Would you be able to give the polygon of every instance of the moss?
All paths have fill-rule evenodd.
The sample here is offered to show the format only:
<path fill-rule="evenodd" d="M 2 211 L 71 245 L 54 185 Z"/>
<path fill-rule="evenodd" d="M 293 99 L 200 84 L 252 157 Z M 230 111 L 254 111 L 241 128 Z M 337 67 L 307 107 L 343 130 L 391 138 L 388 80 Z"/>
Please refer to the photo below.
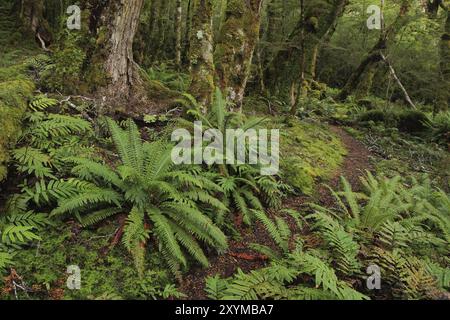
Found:
<path fill-rule="evenodd" d="M 359 121 L 364 122 L 368 122 L 383 123 L 387 127 L 393 127 L 397 128 L 401 131 L 411 133 L 418 133 L 423 132 L 427 130 L 427 116 L 423 112 L 414 110 L 405 110 L 395 111 L 389 110 L 375 109 L 362 113 L 359 118 Z"/>
<path fill-rule="evenodd" d="M 232 0 L 227 2 L 226 18 L 220 33 L 221 35 L 216 44 L 214 55 L 214 61 L 219 83 L 221 88 L 232 101 L 242 102 L 242 89 L 246 82 L 251 66 L 251 58 L 259 35 L 260 23 L 260 16 L 257 10 L 250 4 L 240 0 Z"/>
<path fill-rule="evenodd" d="M 412 171 L 409 167 L 408 163 L 405 162 L 397 159 L 392 159 L 388 160 L 385 160 L 377 161 L 375 168 L 378 175 L 381 176 L 385 176 L 389 178 L 392 178 L 398 175 L 403 176 L 403 177 L 410 176 Z"/>
<path fill-rule="evenodd" d="M 95 299 L 106 295 L 128 299 L 149 299 L 154 293 L 158 298 L 158 292 L 171 282 L 169 273 L 163 269 L 160 257 L 156 252 L 147 255 L 147 263 L 151 271 L 147 271 L 144 278 L 139 278 L 130 255 L 119 245 L 110 250 L 109 246 L 117 225 L 112 222 L 94 230 L 85 229 L 80 230 L 78 225 L 70 223 L 48 228 L 45 232 L 45 238 L 40 242 L 39 247 L 33 246 L 27 249 L 19 251 L 16 257 L 16 270 L 26 284 L 34 289 L 25 297 L 23 292 L 17 292 L 21 298 L 42 299 Z M 81 273 L 81 290 L 67 290 L 66 281 L 68 276 L 66 272 L 68 265 L 76 265 L 80 267 Z M 0 299 L 12 298 L 12 295 L 0 295 Z M 0 283 L 0 292 L 2 292 Z"/>
<path fill-rule="evenodd" d="M 298 190 L 306 194 L 310 194 L 313 192 L 315 183 L 321 181 L 331 178 L 335 172 L 342 163 L 346 151 L 340 140 L 330 131 L 328 127 L 312 123 L 290 119 L 287 124 L 283 124 L 278 121 L 278 126 L 281 126 L 281 145 L 280 149 L 281 155 L 281 160 L 280 167 L 282 176 L 284 180 Z"/>
<path fill-rule="evenodd" d="M 9 158 L 8 150 L 15 142 L 20 132 L 20 125 L 23 114 L 25 112 L 29 99 L 32 95 L 34 90 L 34 86 L 32 82 L 24 80 L 14 80 L 0 83 L 0 153 L 0 181 L 6 177 L 6 164 Z"/>
<path fill-rule="evenodd" d="M 13 79 L 18 79 L 27 80 L 28 78 L 25 73 L 26 68 L 25 64 L 18 64 L 20 65 L 15 65 L 8 67 L 4 68 L 0 68 L 0 82 L 9 81 Z"/>

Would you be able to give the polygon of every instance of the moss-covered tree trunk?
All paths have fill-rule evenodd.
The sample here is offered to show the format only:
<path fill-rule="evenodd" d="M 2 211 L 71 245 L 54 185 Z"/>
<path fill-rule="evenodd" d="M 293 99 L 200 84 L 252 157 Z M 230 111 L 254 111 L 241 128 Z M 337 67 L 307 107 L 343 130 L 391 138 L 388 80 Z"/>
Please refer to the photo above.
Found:
<path fill-rule="evenodd" d="M 182 2 L 181 0 L 177 0 L 176 3 L 175 25 L 175 62 L 178 68 L 181 68 L 181 61 L 182 39 Z"/>
<path fill-rule="evenodd" d="M 441 37 L 440 46 L 440 61 L 441 87 L 439 91 L 439 95 L 437 105 L 437 110 L 445 111 L 449 109 L 450 99 L 450 1 L 444 2 L 442 3 L 442 7 L 446 13 L 446 19 L 445 23 L 444 32 Z"/>
<path fill-rule="evenodd" d="M 17 1 L 15 7 L 19 9 L 19 17 L 25 30 L 26 31 L 30 32 L 35 36 L 42 48 L 46 49 L 46 47 L 51 43 L 52 37 L 48 23 L 44 18 L 43 11 L 44 13 L 44 0 L 21 0 Z"/>
<path fill-rule="evenodd" d="M 91 90 L 100 95 L 107 105 L 114 107 L 137 107 L 147 103 L 147 94 L 140 76 L 138 67 L 133 58 L 133 42 L 139 23 L 139 19 L 144 0 L 110 0 L 106 2 L 98 0 L 88 0 L 86 8 L 90 9 L 90 31 L 96 39 L 95 47 L 85 63 L 87 67 L 85 78 Z"/>
<path fill-rule="evenodd" d="M 266 79 L 272 91 L 276 91 L 280 88 L 291 88 L 289 95 L 294 104 L 301 92 L 306 95 L 310 85 L 314 80 L 316 76 L 316 67 L 321 47 L 325 42 L 330 40 L 339 18 L 343 13 L 348 3 L 348 0 L 335 0 L 325 5 L 321 5 L 313 1 L 305 1 L 303 5 L 300 1 L 301 17 L 286 41 L 286 47 L 279 51 L 268 68 L 266 74 Z"/>
<path fill-rule="evenodd" d="M 206 112 L 207 108 L 210 104 L 212 99 L 214 88 L 214 69 L 212 23 L 213 5 L 211 0 L 196 0 L 189 47 L 190 49 L 189 55 L 191 75 L 192 79 L 189 90 L 202 107 L 203 112 Z"/>
<path fill-rule="evenodd" d="M 385 55 L 390 41 L 394 39 L 400 30 L 405 26 L 408 21 L 407 14 L 412 3 L 408 0 L 403 0 L 400 7 L 398 15 L 392 24 L 386 29 L 382 28 L 379 39 L 374 46 L 364 58 L 352 74 L 338 96 L 338 100 L 345 100 L 350 95 L 356 92 L 358 97 L 362 97 L 368 94 L 372 86 L 373 79 L 380 61 L 382 61 L 382 56 Z"/>
<path fill-rule="evenodd" d="M 190 43 L 191 18 L 191 14 L 192 4 L 193 0 L 188 0 L 186 11 L 185 26 L 183 44 L 182 57 L 182 61 L 183 65 L 187 65 L 189 63 Z"/>
<path fill-rule="evenodd" d="M 231 101 L 239 108 L 241 107 L 247 83 L 250 73 L 251 65 L 253 56 L 259 37 L 261 17 L 262 0 L 228 0 L 225 20 L 220 33 L 220 37 L 217 42 L 214 54 L 218 84 L 223 92 L 225 92 L 229 100 Z"/>

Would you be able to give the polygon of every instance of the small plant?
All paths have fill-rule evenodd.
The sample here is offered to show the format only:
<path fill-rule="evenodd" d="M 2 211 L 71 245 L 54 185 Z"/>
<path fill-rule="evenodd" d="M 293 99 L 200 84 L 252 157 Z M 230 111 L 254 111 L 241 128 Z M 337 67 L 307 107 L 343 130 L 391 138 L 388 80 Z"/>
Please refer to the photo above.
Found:
<path fill-rule="evenodd" d="M 259 165 L 232 165 L 226 164 L 216 165 L 208 166 L 208 170 L 217 174 L 214 180 L 222 187 L 224 194 L 222 200 L 227 207 L 232 208 L 237 211 L 242 215 L 242 219 L 246 224 L 250 225 L 255 217 L 252 210 L 264 211 L 264 205 L 269 207 L 276 208 L 280 206 L 282 197 L 286 191 L 290 190 L 289 186 L 281 182 L 277 177 L 261 175 Z M 223 133 L 228 129 L 233 129 L 240 128 L 244 133 L 247 129 L 256 128 L 267 120 L 260 118 L 247 119 L 243 114 L 228 111 L 228 102 L 224 98 L 220 90 L 216 89 L 214 100 L 207 114 L 203 114 L 194 98 L 186 94 L 183 104 L 192 107 L 186 112 L 195 120 L 202 121 L 205 130 L 210 129 L 216 129 Z M 185 119 L 178 120 L 179 125 L 193 130 L 193 123 Z M 224 212 L 220 212 L 215 220 L 221 223 L 224 221 Z M 226 135 L 224 135 L 223 145 L 227 146 Z"/>

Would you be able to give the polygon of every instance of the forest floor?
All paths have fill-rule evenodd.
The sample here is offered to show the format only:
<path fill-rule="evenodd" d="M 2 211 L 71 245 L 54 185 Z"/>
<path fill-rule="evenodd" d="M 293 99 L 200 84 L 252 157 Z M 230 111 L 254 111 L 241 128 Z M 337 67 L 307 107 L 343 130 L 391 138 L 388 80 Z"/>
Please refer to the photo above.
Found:
<path fill-rule="evenodd" d="M 258 223 L 251 229 L 240 226 L 236 226 L 242 237 L 241 241 L 231 240 L 229 244 L 229 249 L 227 253 L 219 256 L 210 257 L 210 265 L 207 269 L 199 268 L 194 268 L 189 274 L 184 277 L 183 282 L 180 287 L 180 291 L 187 295 L 188 299 L 207 299 L 206 294 L 204 290 L 206 278 L 217 274 L 223 277 L 230 277 L 239 269 L 246 272 L 260 268 L 265 266 L 267 260 L 263 255 L 255 253 L 249 246 L 249 244 L 256 243 L 268 246 L 272 248 L 276 248 L 272 240 L 260 223 Z M 347 133 L 341 128 L 337 126 L 330 126 L 330 130 L 341 140 L 348 152 L 341 166 L 326 184 L 333 189 L 338 188 L 341 176 L 345 177 L 352 186 L 353 190 L 358 191 L 361 186 L 359 177 L 363 176 L 366 170 L 373 170 L 370 160 L 372 155 L 365 145 Z M 303 207 L 314 200 L 309 196 L 302 195 L 286 198 L 282 207 L 301 211 Z M 329 190 L 324 184 L 317 185 L 314 198 L 321 204 L 331 208 L 334 204 L 334 200 Z M 294 227 L 294 232 L 305 232 L 305 230 L 298 230 L 293 223 L 290 223 L 291 228 Z M 307 240 L 307 235 L 304 235 Z"/>

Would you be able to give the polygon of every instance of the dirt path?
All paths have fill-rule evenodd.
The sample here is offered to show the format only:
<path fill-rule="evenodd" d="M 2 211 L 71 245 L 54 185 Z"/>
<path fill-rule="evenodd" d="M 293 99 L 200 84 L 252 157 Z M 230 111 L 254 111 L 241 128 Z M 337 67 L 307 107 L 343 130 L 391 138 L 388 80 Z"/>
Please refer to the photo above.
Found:
<path fill-rule="evenodd" d="M 341 127 L 331 126 L 330 128 L 341 140 L 345 146 L 348 152 L 342 165 L 331 180 L 327 184 L 334 189 L 339 188 L 340 182 L 340 177 L 343 176 L 349 181 L 354 191 L 359 191 L 361 187 L 360 177 L 364 175 L 366 170 L 372 170 L 373 168 L 370 162 L 371 153 L 365 146 L 363 143 L 357 140 L 344 131 Z M 324 205 L 333 205 L 333 199 L 329 191 L 325 186 L 321 185 L 318 189 L 319 197 L 320 202 Z"/>
<path fill-rule="evenodd" d="M 180 287 L 180 291 L 186 294 L 188 299 L 206 299 L 204 291 L 204 282 L 206 277 L 218 274 L 222 277 L 228 277 L 234 274 L 238 268 L 242 269 L 244 272 L 263 267 L 266 262 L 262 257 L 248 248 L 248 244 L 257 242 L 258 243 L 274 247 L 274 244 L 261 225 L 257 224 L 251 228 L 242 228 L 238 230 L 242 236 L 242 240 L 239 241 L 231 240 L 229 244 L 229 250 L 223 255 L 210 257 L 210 267 L 206 269 L 196 268 L 192 269 L 190 273 L 184 277 L 184 281 Z M 359 176 L 363 175 L 366 170 L 371 170 L 370 157 L 370 153 L 363 144 L 352 137 L 339 127 L 331 126 L 330 130 L 340 137 L 348 152 L 343 164 L 327 184 L 334 188 L 338 188 L 341 175 L 345 176 L 357 191 L 360 187 Z M 312 198 L 305 196 L 287 198 L 283 206 L 294 209 L 299 209 L 306 203 L 311 201 Z M 333 205 L 333 200 L 328 189 L 322 185 L 319 185 L 316 196 L 323 205 Z"/>

